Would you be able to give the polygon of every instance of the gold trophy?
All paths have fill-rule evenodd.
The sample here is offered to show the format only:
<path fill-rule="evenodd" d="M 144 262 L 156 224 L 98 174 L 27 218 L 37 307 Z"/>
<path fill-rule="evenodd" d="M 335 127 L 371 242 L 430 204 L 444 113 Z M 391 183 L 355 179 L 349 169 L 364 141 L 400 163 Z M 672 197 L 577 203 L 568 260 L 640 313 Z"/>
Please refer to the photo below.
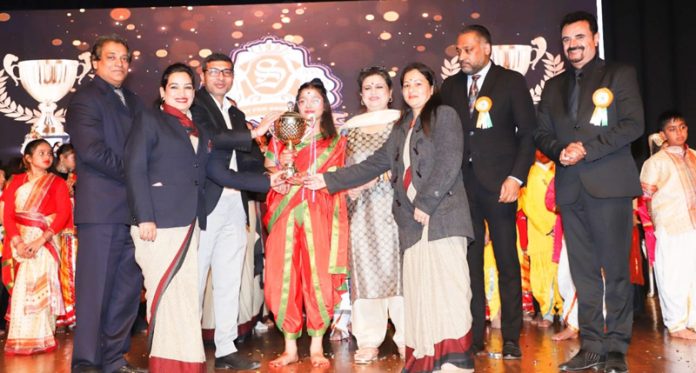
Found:
<path fill-rule="evenodd" d="M 290 152 L 294 152 L 294 146 L 300 142 L 304 135 L 307 127 L 307 121 L 297 112 L 293 111 L 294 104 L 292 102 L 288 102 L 288 111 L 282 114 L 274 124 L 271 131 L 274 137 L 285 143 L 287 148 Z M 292 160 L 284 164 L 282 169 L 285 179 L 292 179 L 298 172 L 294 165 Z"/>

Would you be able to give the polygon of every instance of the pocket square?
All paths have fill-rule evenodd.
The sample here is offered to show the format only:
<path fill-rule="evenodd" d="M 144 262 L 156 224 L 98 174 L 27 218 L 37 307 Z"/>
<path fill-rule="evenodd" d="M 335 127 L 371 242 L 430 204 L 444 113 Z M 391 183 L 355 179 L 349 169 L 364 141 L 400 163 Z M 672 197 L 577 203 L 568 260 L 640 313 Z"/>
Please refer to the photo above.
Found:
<path fill-rule="evenodd" d="M 153 183 L 152 186 L 153 187 L 162 187 L 163 185 L 163 183 L 161 182 L 155 182 L 157 183 Z"/>

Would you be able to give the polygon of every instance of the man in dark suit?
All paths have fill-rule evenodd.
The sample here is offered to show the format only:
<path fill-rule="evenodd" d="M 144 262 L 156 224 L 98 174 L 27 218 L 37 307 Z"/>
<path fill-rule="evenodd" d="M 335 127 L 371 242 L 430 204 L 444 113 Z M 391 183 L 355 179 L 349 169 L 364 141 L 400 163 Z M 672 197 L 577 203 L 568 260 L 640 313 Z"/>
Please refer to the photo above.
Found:
<path fill-rule="evenodd" d="M 209 178 L 206 182 L 206 211 L 208 215 L 208 227 L 201 232 L 199 253 L 199 291 L 201 308 L 209 270 L 212 271 L 216 356 L 215 367 L 219 369 L 258 369 L 259 363 L 237 353 L 234 342 L 238 335 L 237 325 L 242 268 L 247 241 L 247 218 L 246 214 L 250 193 L 230 188 L 224 188 Z M 263 156 L 252 138 L 264 134 L 273 118 L 269 116 L 258 128 L 250 131 L 247 127 L 245 116 L 226 95 L 233 85 L 233 63 L 229 57 L 221 53 L 213 53 L 204 59 L 201 77 L 204 86 L 197 91 L 192 111 L 194 122 L 207 123 L 206 129 L 211 135 L 218 135 L 218 142 L 225 142 L 232 147 L 214 151 L 210 167 L 217 169 L 221 166 L 228 170 L 263 173 Z"/>
<path fill-rule="evenodd" d="M 632 292 L 628 266 L 632 224 L 632 197 L 641 195 L 638 172 L 630 148 L 630 143 L 640 137 L 644 129 L 643 109 L 635 72 L 631 67 L 605 62 L 597 57 L 599 35 L 595 16 L 585 12 L 575 12 L 565 16 L 561 23 L 561 33 L 564 53 L 571 66 L 566 72 L 548 81 L 543 92 L 538 112 L 539 127 L 535 136 L 536 145 L 549 157 L 563 166 L 557 168 L 555 181 L 556 189 L 556 201 L 562 216 L 571 272 L 577 292 L 580 335 L 582 339 L 581 349 L 573 358 L 559 366 L 560 370 L 571 371 L 605 367 L 605 372 L 627 372 L 625 356 L 632 333 Z M 606 303 L 606 318 L 602 313 Z"/>
<path fill-rule="evenodd" d="M 80 188 L 76 188 L 75 201 L 75 219 L 80 248 L 77 255 L 76 282 L 76 316 L 78 320 L 74 336 L 72 372 L 137 372 L 141 370 L 129 365 L 123 357 L 130 347 L 130 331 L 137 314 L 142 286 L 142 274 L 134 259 L 134 246 L 130 234 L 131 215 L 127 203 L 124 169 L 124 145 L 135 116 L 142 110 L 143 104 L 137 96 L 122 85 L 127 76 L 131 55 L 126 41 L 116 34 L 99 37 L 92 48 L 92 62 L 96 75 L 93 81 L 79 89 L 73 97 L 67 111 L 66 122 L 76 153 L 77 166 L 80 170 Z"/>
<path fill-rule="evenodd" d="M 472 348 L 476 353 L 484 350 L 485 313 L 485 300 L 483 266 L 483 252 L 486 221 L 488 226 L 493 245 L 499 276 L 504 359 L 520 359 L 521 353 L 518 342 L 522 323 L 521 278 L 516 246 L 516 203 L 521 185 L 525 182 L 530 167 L 534 159 L 533 134 L 536 124 L 533 104 L 524 78 L 520 73 L 497 66 L 490 60 L 492 44 L 489 31 L 481 25 L 471 25 L 463 28 L 458 35 L 456 45 L 460 61 L 461 71 L 445 80 L 441 90 L 444 103 L 453 107 L 457 110 L 464 128 L 464 150 L 463 175 L 468 195 L 474 230 L 475 239 L 467 254 L 472 289 L 473 343 Z"/>

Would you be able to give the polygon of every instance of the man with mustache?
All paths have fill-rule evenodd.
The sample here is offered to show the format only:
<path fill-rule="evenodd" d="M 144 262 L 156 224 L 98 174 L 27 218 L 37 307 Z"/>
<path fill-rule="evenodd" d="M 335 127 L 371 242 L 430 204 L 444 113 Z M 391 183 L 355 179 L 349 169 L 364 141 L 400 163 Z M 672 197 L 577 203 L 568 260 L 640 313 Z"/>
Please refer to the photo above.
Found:
<path fill-rule="evenodd" d="M 561 23 L 561 39 L 565 56 L 571 67 L 547 82 L 538 109 L 538 127 L 535 137 L 536 144 L 547 156 L 559 164 L 555 180 L 556 202 L 562 216 L 571 272 L 577 293 L 581 349 L 574 357 L 559 366 L 561 371 L 577 371 L 591 368 L 604 369 L 608 373 L 628 372 L 625 356 L 631 338 L 633 317 L 632 293 L 628 269 L 632 222 L 632 198 L 641 194 L 638 172 L 630 148 L 631 143 L 642 135 L 644 128 L 643 108 L 635 72 L 631 67 L 605 62 L 597 57 L 599 38 L 597 23 L 594 15 L 584 12 L 574 12 L 565 16 Z M 606 317 L 603 313 L 603 300 L 606 301 Z"/>
<path fill-rule="evenodd" d="M 501 324 L 504 343 L 502 354 L 504 359 L 521 359 L 521 352 L 518 341 L 522 324 L 522 298 L 520 264 L 517 256 L 515 219 L 520 188 L 525 181 L 534 159 L 533 135 L 536 125 L 533 103 L 524 77 L 517 72 L 500 67 L 490 60 L 492 48 L 491 35 L 485 27 L 480 25 L 465 26 L 459 33 L 455 43 L 459 56 L 461 71 L 445 80 L 441 90 L 443 102 L 457 110 L 464 129 L 464 158 L 462 167 L 473 224 L 475 241 L 469 246 L 467 256 L 471 280 L 472 296 L 471 307 L 473 319 L 472 330 L 472 351 L 478 353 L 484 351 L 485 313 L 485 299 L 483 263 L 485 220 L 488 224 L 499 275 L 501 306 Z"/>

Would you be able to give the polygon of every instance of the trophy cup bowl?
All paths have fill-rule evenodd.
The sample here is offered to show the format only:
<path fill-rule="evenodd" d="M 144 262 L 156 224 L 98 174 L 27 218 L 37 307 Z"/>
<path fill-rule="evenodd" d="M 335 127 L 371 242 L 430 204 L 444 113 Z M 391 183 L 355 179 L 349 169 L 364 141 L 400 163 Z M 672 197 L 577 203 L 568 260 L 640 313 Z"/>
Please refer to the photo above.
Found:
<path fill-rule="evenodd" d="M 60 136 L 65 135 L 62 123 L 55 115 L 56 103 L 66 95 L 73 86 L 77 79 L 78 85 L 90 69 L 90 52 L 84 52 L 78 57 L 82 61 L 63 59 L 52 59 L 30 60 L 18 62 L 19 58 L 11 53 L 5 56 L 3 62 L 4 69 L 17 85 L 21 82 L 22 87 L 38 102 L 41 115 L 35 123 L 30 131 L 43 137 L 48 136 Z M 82 69 L 78 77 L 78 69 L 81 65 Z"/>
<path fill-rule="evenodd" d="M 514 70 L 525 76 L 530 66 L 533 69 L 546 52 L 546 40 L 542 37 L 538 37 L 530 42 L 535 48 L 529 45 L 493 45 L 491 58 L 495 63 L 508 69 Z M 535 57 L 532 61 L 532 52 L 536 53 Z"/>
<path fill-rule="evenodd" d="M 300 142 L 305 133 L 307 126 L 307 122 L 299 113 L 291 111 L 287 111 L 280 116 L 278 120 L 274 123 L 272 134 L 279 140 L 285 143 L 288 150 L 292 152 L 294 150 L 294 146 Z M 293 160 L 284 164 L 283 167 L 284 177 L 287 179 L 291 179 L 297 174 L 297 170 L 294 165 Z"/>

